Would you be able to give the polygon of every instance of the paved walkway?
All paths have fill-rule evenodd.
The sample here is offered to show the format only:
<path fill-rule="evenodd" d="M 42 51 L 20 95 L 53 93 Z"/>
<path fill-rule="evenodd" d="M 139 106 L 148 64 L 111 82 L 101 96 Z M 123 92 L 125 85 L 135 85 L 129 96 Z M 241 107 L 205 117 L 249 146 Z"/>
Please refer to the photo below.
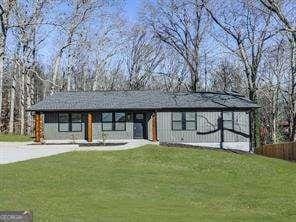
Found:
<path fill-rule="evenodd" d="M 45 145 L 32 145 L 32 142 L 0 142 L 0 164 L 4 164 L 22 161 L 37 158 L 49 156 L 74 151 L 89 151 L 93 150 L 102 151 L 107 151 L 124 150 L 136 148 L 147 144 L 151 144 L 152 142 L 145 140 L 128 140 L 130 141 L 123 141 L 128 143 L 124 145 L 108 146 L 100 146 L 80 147 L 74 144 L 67 144 L 59 145 L 61 144 Z"/>
<path fill-rule="evenodd" d="M 111 143 L 121 142 L 125 142 L 127 143 L 123 145 L 107 146 L 101 146 L 79 147 L 78 150 L 81 151 L 88 151 L 92 150 L 103 151 L 109 151 L 124 150 L 131 149 L 143 146 L 149 144 L 156 144 L 152 142 L 147 140 L 142 139 L 144 140 L 138 139 L 140 140 L 133 140 L 115 141 L 107 141 Z"/>

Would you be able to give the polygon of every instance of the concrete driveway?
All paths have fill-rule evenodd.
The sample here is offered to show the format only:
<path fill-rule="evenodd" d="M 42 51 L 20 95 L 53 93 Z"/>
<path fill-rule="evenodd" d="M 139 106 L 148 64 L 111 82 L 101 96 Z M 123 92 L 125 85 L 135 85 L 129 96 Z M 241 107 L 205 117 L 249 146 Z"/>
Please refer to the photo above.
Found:
<path fill-rule="evenodd" d="M 37 158 L 49 156 L 58 154 L 72 151 L 78 148 L 78 146 L 76 145 L 30 145 L 29 143 L 7 142 L 0 142 L 0 164 L 5 164 L 10 163 L 27 160 Z"/>
<path fill-rule="evenodd" d="M 126 141 L 123 141 L 127 143 L 123 145 L 109 146 L 104 146 L 80 147 L 75 144 L 56 144 L 48 145 L 50 144 L 40 145 L 32 144 L 32 142 L 0 142 L 0 164 L 4 164 L 22 161 L 59 154 L 74 151 L 89 151 L 93 150 L 100 151 L 107 151 L 124 150 L 136 148 L 147 144 L 151 144 L 151 142 L 144 140 L 130 140 Z M 61 141 L 56 141 L 56 143 L 61 143 Z"/>

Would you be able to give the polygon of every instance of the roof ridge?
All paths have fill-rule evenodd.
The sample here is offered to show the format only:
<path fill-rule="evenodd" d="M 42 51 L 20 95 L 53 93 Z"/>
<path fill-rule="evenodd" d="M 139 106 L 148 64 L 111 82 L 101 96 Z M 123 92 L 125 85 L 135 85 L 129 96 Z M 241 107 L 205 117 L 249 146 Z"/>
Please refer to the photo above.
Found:
<path fill-rule="evenodd" d="M 68 91 L 61 91 L 55 92 L 52 94 L 50 95 L 61 93 L 65 94 L 66 93 L 88 93 L 103 92 L 101 93 L 108 92 L 159 92 L 171 94 L 176 94 L 180 93 L 182 94 L 186 93 L 191 94 L 211 94 L 230 95 L 234 95 L 242 97 L 244 97 L 243 95 L 238 93 L 239 92 L 231 91 L 199 91 L 195 92 L 189 91 L 166 91 L 160 90 L 146 89 L 143 89 L 139 90 L 99 90 L 75 91 L 74 90 Z"/>
<path fill-rule="evenodd" d="M 76 91 L 72 90 L 70 91 L 61 91 L 55 92 L 52 94 L 61 93 L 83 93 L 98 92 L 133 92 L 138 91 L 143 92 L 148 91 L 163 92 L 165 91 L 157 90 L 94 90 L 80 91 Z"/>

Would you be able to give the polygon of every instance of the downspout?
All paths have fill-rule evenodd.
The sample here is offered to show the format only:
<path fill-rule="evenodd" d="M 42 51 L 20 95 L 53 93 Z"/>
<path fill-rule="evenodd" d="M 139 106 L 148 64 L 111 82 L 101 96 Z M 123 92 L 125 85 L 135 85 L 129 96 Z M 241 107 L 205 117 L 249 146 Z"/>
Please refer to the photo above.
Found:
<path fill-rule="evenodd" d="M 249 113 L 249 152 L 253 152 L 254 153 L 252 139 L 251 129 L 252 131 L 251 126 L 252 126 L 251 119 L 251 114 L 252 110 L 250 110 Z"/>
<path fill-rule="evenodd" d="M 224 138 L 224 132 L 223 117 L 223 111 L 221 111 L 220 115 L 221 115 L 219 119 L 220 119 L 219 123 L 220 127 L 220 148 L 223 149 L 225 148 L 223 148 Z"/>

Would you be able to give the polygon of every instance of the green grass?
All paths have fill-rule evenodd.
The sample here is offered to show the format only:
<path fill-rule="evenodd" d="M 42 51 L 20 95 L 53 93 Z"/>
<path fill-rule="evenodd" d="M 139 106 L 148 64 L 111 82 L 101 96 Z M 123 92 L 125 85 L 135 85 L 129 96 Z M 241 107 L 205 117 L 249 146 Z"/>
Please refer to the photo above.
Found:
<path fill-rule="evenodd" d="M 0 134 L 0 142 L 21 142 L 32 141 L 32 138 L 28 136 L 23 135 L 9 134 Z"/>
<path fill-rule="evenodd" d="M 148 146 L 132 150 L 108 152 L 75 152 L 17 163 L 0 166 L 0 210 L 33 210 L 35 221 L 61 221 L 65 222 L 90 221 L 169 221 L 261 221 L 296 221 L 296 167 L 294 163 L 252 155 L 242 155 L 226 152 L 203 150 L 168 148 L 153 146 Z"/>

